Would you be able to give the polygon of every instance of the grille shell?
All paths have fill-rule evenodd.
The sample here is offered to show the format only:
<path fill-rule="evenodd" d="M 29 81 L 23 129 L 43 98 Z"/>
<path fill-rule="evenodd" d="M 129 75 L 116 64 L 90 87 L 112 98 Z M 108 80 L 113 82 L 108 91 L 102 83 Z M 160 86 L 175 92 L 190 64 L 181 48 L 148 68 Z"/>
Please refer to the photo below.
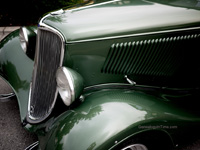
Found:
<path fill-rule="evenodd" d="M 31 87 L 29 95 L 28 117 L 28 122 L 33 123 L 37 123 L 42 121 L 47 118 L 50 114 L 54 106 L 57 95 L 56 72 L 58 68 L 62 65 L 62 63 L 64 52 L 64 41 L 61 35 L 58 33 L 49 29 L 43 28 L 39 27 L 41 28 L 38 28 L 38 32 L 36 48 L 35 62 L 34 67 Z"/>

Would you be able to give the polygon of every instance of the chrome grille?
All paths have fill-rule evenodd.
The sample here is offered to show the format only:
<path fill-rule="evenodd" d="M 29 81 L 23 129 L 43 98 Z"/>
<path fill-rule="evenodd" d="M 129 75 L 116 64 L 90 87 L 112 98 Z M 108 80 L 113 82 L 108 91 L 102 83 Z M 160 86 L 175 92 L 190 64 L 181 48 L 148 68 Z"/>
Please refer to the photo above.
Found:
<path fill-rule="evenodd" d="M 29 108 L 29 122 L 36 122 L 36 123 L 41 121 L 48 117 L 51 112 L 55 102 L 56 96 L 57 98 L 56 72 L 59 66 L 61 65 L 63 44 L 61 37 L 53 32 L 49 30 L 41 28 L 39 28 L 38 33 L 37 42 L 36 53 L 35 62 L 32 81 L 32 86 L 30 91 Z"/>

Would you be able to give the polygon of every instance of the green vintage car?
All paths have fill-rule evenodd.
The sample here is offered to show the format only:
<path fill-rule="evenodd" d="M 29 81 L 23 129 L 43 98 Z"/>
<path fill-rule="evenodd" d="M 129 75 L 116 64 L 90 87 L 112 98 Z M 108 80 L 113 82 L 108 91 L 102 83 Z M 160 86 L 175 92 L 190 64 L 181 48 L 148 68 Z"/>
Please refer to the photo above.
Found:
<path fill-rule="evenodd" d="M 198 102 L 200 98 L 200 59 L 199 55 L 200 33 L 200 2 L 196 0 L 126 0 L 98 1 L 92 0 L 85 4 L 69 8 L 65 8 L 48 13 L 40 20 L 38 27 L 34 26 L 23 27 L 19 30 L 14 31 L 0 42 L 0 75 L 12 88 L 18 100 L 22 125 L 28 130 L 37 134 L 39 141 L 26 148 L 28 149 L 65 150 L 164 150 L 173 149 L 195 134 L 199 135 L 200 119 L 200 111 Z"/>

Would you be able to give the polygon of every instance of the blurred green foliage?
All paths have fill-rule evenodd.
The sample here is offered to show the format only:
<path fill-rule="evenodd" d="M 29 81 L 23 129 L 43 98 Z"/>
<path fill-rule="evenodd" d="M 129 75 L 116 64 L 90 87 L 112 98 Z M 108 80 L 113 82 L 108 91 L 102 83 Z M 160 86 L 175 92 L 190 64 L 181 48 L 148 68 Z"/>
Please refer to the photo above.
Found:
<path fill-rule="evenodd" d="M 40 17 L 44 14 L 51 11 L 65 7 L 69 7 L 69 6 L 77 4 L 82 3 L 85 1 L 83 0 L 18 0 L 20 1 L 12 0 L 6 0 L 0 4 L 0 26 L 8 26 L 29 25 L 33 25 L 37 24 Z"/>

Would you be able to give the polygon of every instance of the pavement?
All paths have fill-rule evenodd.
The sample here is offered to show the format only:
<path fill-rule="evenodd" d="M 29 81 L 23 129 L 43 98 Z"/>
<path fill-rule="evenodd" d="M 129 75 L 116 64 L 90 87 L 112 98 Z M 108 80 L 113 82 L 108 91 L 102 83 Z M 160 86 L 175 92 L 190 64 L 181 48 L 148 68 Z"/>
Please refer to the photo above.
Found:
<path fill-rule="evenodd" d="M 19 26 L 13 26 L 15 27 L 10 26 L 12 27 L 0 27 L 0 41 L 7 35 L 11 32 L 20 28 Z"/>
<path fill-rule="evenodd" d="M 37 141 L 37 136 L 32 133 L 31 133 L 24 129 L 21 125 L 18 103 L 16 97 L 13 97 L 3 101 L 0 100 L 0 150 L 22 150 L 24 149 L 33 143 Z M 1 79 L 0 80 L 0 94 L 3 94 L 12 92 L 12 89 L 7 85 L 8 84 Z"/>

